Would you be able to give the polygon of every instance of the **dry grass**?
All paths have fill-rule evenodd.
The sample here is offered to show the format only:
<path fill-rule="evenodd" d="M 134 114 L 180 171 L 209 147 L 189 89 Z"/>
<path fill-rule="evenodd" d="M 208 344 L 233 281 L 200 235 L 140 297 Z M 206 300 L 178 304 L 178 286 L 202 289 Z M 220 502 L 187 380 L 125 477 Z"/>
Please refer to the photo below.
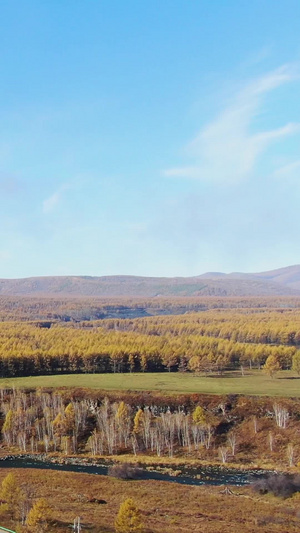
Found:
<path fill-rule="evenodd" d="M 232 495 L 220 494 L 221 488 L 205 486 L 193 487 L 153 481 L 122 481 L 99 476 L 74 473 L 65 473 L 53 471 L 13 470 L 20 483 L 25 483 L 33 486 L 37 497 L 46 497 L 53 510 L 53 514 L 56 524 L 51 525 L 51 532 L 66 533 L 70 530 L 69 526 L 76 516 L 80 515 L 84 525 L 83 532 L 102 533 L 114 533 L 113 523 L 120 504 L 125 497 L 133 497 L 142 512 L 146 533 L 176 533 L 185 532 L 214 533 L 250 532 L 295 533 L 300 529 L 299 506 L 297 497 L 283 501 L 270 496 L 256 496 L 249 487 L 235 488 Z M 93 498 L 104 499 L 108 503 L 104 504 L 88 502 Z M 3 516 L 1 520 L 3 526 L 12 527 L 10 521 Z M 9 471 L 0 470 L 0 482 Z"/>

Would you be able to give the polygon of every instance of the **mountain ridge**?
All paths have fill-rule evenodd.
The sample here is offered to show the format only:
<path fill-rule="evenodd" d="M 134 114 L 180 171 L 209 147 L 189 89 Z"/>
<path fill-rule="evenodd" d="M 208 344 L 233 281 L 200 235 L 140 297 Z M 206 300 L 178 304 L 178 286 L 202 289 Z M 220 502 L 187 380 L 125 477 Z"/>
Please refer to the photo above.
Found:
<path fill-rule="evenodd" d="M 256 273 L 233 272 L 234 273 L 208 272 L 197 276 L 183 277 L 152 277 L 128 275 L 100 276 L 47 276 L 11 279 L 0 279 L 0 296 L 55 296 L 126 297 L 147 297 L 216 296 L 300 296 L 300 264 L 273 270 Z"/>

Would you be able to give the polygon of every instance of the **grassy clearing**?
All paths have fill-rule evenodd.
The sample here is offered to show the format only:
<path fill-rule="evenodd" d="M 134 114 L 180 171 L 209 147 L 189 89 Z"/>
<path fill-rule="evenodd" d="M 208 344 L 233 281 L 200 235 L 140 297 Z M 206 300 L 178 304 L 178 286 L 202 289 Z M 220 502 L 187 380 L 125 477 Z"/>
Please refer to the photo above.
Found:
<path fill-rule="evenodd" d="M 204 377 L 191 374 L 171 373 L 105 374 L 81 374 L 41 376 L 18 378 L 0 378 L 0 387 L 19 387 L 23 388 L 50 387 L 58 388 L 67 387 L 74 387 L 106 390 L 161 391 L 176 393 L 242 394 L 246 395 L 273 396 L 300 397 L 300 378 L 290 371 L 280 371 L 274 379 L 270 378 L 260 371 L 253 371 L 243 376 L 238 372 L 226 373 L 222 376 Z"/>

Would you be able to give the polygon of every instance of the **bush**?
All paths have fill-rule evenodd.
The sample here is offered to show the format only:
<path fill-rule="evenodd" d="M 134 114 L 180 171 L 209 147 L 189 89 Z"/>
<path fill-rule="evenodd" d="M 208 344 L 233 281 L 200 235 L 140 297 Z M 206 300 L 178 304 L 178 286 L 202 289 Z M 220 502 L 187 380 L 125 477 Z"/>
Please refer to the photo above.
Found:
<path fill-rule="evenodd" d="M 126 480 L 130 480 L 139 479 L 141 478 L 143 474 L 143 470 L 135 466 L 128 463 L 119 463 L 121 464 L 116 464 L 108 468 L 108 476 L 114 477 L 118 479 Z"/>
<path fill-rule="evenodd" d="M 272 493 L 273 495 L 285 498 L 289 497 L 295 493 L 300 491 L 300 475 L 284 474 L 272 474 L 262 478 L 256 480 L 251 483 L 253 490 L 262 494 Z"/>

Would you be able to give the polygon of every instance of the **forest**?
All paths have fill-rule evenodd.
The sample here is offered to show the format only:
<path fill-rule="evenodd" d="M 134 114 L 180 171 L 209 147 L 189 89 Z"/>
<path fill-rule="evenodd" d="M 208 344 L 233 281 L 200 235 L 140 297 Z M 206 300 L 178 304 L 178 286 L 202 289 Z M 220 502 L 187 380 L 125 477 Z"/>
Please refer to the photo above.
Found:
<path fill-rule="evenodd" d="M 291 369 L 300 374 L 300 312 L 298 299 L 280 299 L 280 308 L 278 299 L 272 300 L 267 308 L 265 299 L 253 299 L 251 307 L 248 299 L 235 301 L 236 308 L 232 308 L 233 300 L 224 299 L 222 308 L 218 308 L 219 299 L 194 301 L 192 307 L 202 307 L 202 311 L 186 310 L 184 314 L 163 314 L 139 318 L 113 318 L 80 320 L 61 318 L 56 306 L 75 305 L 73 301 L 55 302 L 46 300 L 40 304 L 31 300 L 21 301 L 20 316 L 13 322 L 9 307 L 16 304 L 5 300 L 1 302 L 0 311 L 3 319 L 0 323 L 0 375 L 8 377 L 63 373 L 149 372 L 175 371 L 202 373 L 221 373 L 225 370 L 252 367 L 263 369 L 273 376 L 279 370 Z M 138 302 L 129 302 L 123 306 L 132 311 Z M 170 302 L 161 302 L 164 313 L 168 312 Z M 178 305 L 172 302 L 173 308 L 178 311 Z M 87 302 L 81 301 L 82 306 Z"/>
<path fill-rule="evenodd" d="M 110 318 L 136 318 L 145 316 L 166 315 L 172 315 L 203 311 L 211 309 L 300 309 L 300 297 L 291 296 L 253 297 L 180 297 L 130 298 L 62 297 L 56 296 L 32 297 L 0 296 L 0 321 L 43 321 L 47 323 L 67 322 L 71 321 L 76 322 Z"/>

